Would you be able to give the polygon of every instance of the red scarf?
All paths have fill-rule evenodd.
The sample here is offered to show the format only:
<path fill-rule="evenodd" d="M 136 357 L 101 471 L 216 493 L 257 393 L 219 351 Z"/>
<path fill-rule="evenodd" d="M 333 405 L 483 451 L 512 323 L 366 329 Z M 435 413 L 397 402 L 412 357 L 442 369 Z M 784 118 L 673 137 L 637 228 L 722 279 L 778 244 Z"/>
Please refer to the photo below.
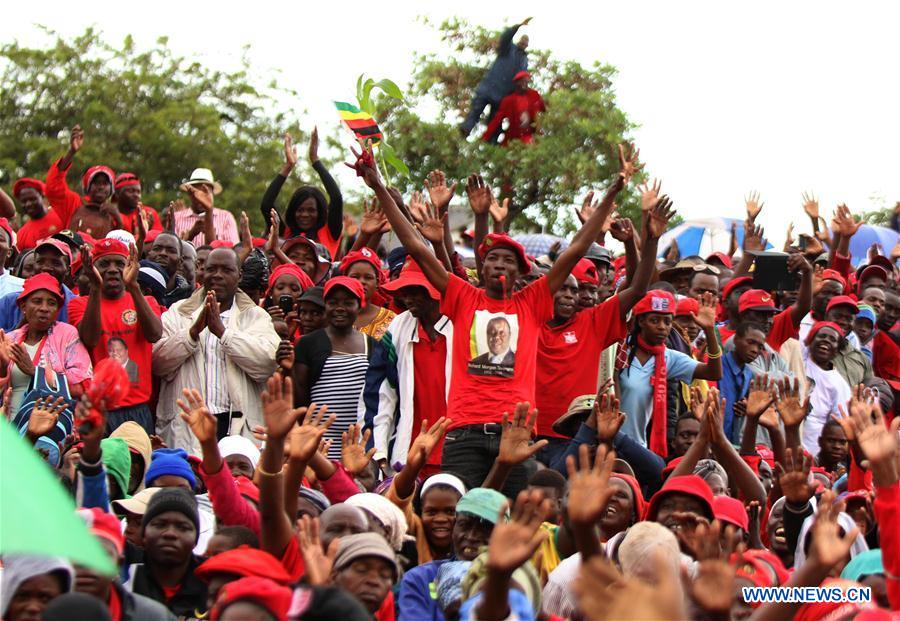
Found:
<path fill-rule="evenodd" d="M 665 357 L 666 347 L 664 343 L 654 346 L 647 343 L 639 334 L 637 338 L 639 348 L 653 355 L 655 359 L 655 366 L 654 373 L 651 383 L 653 390 L 653 405 L 651 417 L 651 430 L 649 442 L 649 450 L 666 459 L 668 453 L 667 440 L 667 367 Z"/>

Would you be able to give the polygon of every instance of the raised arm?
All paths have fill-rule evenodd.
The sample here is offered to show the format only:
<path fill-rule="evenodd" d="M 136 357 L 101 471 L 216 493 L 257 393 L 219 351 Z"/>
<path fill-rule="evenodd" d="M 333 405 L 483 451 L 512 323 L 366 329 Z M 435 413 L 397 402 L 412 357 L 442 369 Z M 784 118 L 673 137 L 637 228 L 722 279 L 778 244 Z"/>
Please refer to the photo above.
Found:
<path fill-rule="evenodd" d="M 4 217 L 8 219 L 11 219 L 15 217 L 15 206 L 13 201 L 7 193 L 0 188 L 0 217 Z"/>
<path fill-rule="evenodd" d="M 708 362 L 699 364 L 694 370 L 693 379 L 701 379 L 717 381 L 722 378 L 722 348 L 715 325 L 716 307 L 716 299 L 711 293 L 705 293 L 698 301 L 700 306 L 699 312 L 693 315 L 694 320 L 703 331 L 706 339 L 707 346 Z"/>
<path fill-rule="evenodd" d="M 401 243 L 418 264 L 432 285 L 442 294 L 446 291 L 449 278 L 448 272 L 417 233 L 410 222 L 405 217 L 381 180 L 370 147 L 359 155 L 354 151 L 357 158 L 355 165 L 346 164 L 356 170 L 358 175 L 363 177 L 364 181 L 374 192 L 384 213 Z"/>
<path fill-rule="evenodd" d="M 267 188 L 261 202 L 260 208 L 266 227 L 265 231 L 267 235 L 271 225 L 272 212 L 278 213 L 275 202 L 288 176 L 291 172 L 296 164 L 297 158 L 294 148 L 291 135 L 287 132 L 284 137 L 284 148 L 285 162 L 279 172 L 271 182 Z"/>
<path fill-rule="evenodd" d="M 792 272 L 799 271 L 801 274 L 801 280 L 797 299 L 791 307 L 791 318 L 794 326 L 799 327 L 802 320 L 810 310 L 812 305 L 813 291 L 813 270 L 811 265 L 802 254 L 797 253 L 789 255 L 787 265 L 788 271 Z"/>
<path fill-rule="evenodd" d="M 582 258 L 598 235 L 605 221 L 612 211 L 614 199 L 635 173 L 642 167 L 638 162 L 639 151 L 631 147 L 626 155 L 622 145 L 618 146 L 620 170 L 597 208 L 575 235 L 570 245 L 558 258 L 548 273 L 548 286 L 551 293 L 555 293 L 562 285 L 578 261 Z"/>
<path fill-rule="evenodd" d="M 337 239 L 343 233 L 343 198 L 340 190 L 336 182 L 318 158 L 318 138 L 317 127 L 314 127 L 310 139 L 308 157 L 313 168 L 318 175 L 328 195 L 329 200 L 327 208 L 327 225 L 332 238 Z"/>
<path fill-rule="evenodd" d="M 632 307 L 645 295 L 655 268 L 658 243 L 659 238 L 666 229 L 670 220 L 675 214 L 671 201 L 666 195 L 658 199 L 651 210 L 644 212 L 644 219 L 643 234 L 644 240 L 641 252 L 641 259 L 638 263 L 633 279 L 629 286 L 619 293 L 620 314 L 624 320 Z"/>
<path fill-rule="evenodd" d="M 128 258 L 123 273 L 123 278 L 127 294 L 132 298 L 141 332 L 147 342 L 154 343 L 162 337 L 162 323 L 160 317 L 153 309 L 142 293 L 138 281 L 139 266 L 137 249 L 134 245 L 130 245 Z"/>

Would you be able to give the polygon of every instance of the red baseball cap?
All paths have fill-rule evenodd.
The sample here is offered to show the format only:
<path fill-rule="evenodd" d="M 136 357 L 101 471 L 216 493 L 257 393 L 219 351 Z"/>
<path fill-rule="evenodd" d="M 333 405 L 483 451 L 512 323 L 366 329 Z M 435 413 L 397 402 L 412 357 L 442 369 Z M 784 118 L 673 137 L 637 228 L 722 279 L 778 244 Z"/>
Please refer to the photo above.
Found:
<path fill-rule="evenodd" d="M 579 284 L 584 283 L 596 285 L 600 284 L 599 274 L 595 265 L 591 260 L 585 258 L 581 258 L 572 270 L 571 274 L 575 277 Z"/>
<path fill-rule="evenodd" d="M 514 82 L 519 80 L 522 79 L 531 79 L 531 74 L 527 71 L 523 70 L 518 72 L 517 72 L 513 78 Z"/>
<path fill-rule="evenodd" d="M 887 283 L 891 282 L 890 272 L 881 265 L 876 264 L 872 264 L 863 269 L 859 276 L 858 282 L 862 285 L 867 279 L 875 277 L 880 279 Z"/>
<path fill-rule="evenodd" d="M 857 304 L 854 299 L 846 295 L 840 295 L 832 298 L 827 305 L 826 309 L 826 313 L 836 306 L 851 306 L 855 314 L 858 310 Z"/>
<path fill-rule="evenodd" d="M 478 250 L 479 257 L 483 260 L 489 252 L 498 248 L 505 248 L 514 252 L 518 260 L 521 272 L 524 275 L 530 273 L 531 269 L 531 264 L 527 257 L 524 246 L 507 235 L 502 233 L 490 233 L 484 239 Z"/>
<path fill-rule="evenodd" d="M 366 304 L 365 293 L 361 283 L 357 280 L 344 276 L 338 276 L 328 280 L 324 286 L 323 299 L 327 299 L 331 291 L 336 287 L 342 287 L 346 289 L 360 301 L 361 308 L 364 308 Z"/>
<path fill-rule="evenodd" d="M 740 276 L 742 277 L 735 278 L 729 281 L 722 289 L 722 300 L 726 300 L 734 289 L 746 285 L 750 285 L 752 288 L 752 277 L 748 276 Z"/>
<path fill-rule="evenodd" d="M 833 269 L 824 269 L 821 276 L 823 280 L 833 280 L 841 284 L 843 290 L 846 291 L 847 287 L 847 283 L 844 277 L 837 271 Z"/>
<path fill-rule="evenodd" d="M 683 298 L 677 302 L 675 314 L 676 317 L 683 316 L 691 316 L 699 312 L 699 302 L 693 298 Z"/>
<path fill-rule="evenodd" d="M 58 239 L 52 238 L 45 238 L 37 243 L 35 247 L 35 251 L 45 246 L 51 246 L 65 256 L 71 265 L 72 259 L 72 251 L 70 246 L 66 243 Z"/>
<path fill-rule="evenodd" d="M 125 541 L 121 526 L 119 520 L 112 514 L 105 512 L 98 508 L 83 508 L 77 510 L 78 515 L 85 521 L 87 526 L 91 533 L 98 537 L 111 542 L 115 547 L 117 554 L 121 555 L 124 551 Z"/>
<path fill-rule="evenodd" d="M 715 518 L 724 523 L 736 526 L 744 530 L 745 532 L 749 530 L 749 518 L 743 503 L 736 499 L 728 496 L 714 496 L 712 504 Z"/>
<path fill-rule="evenodd" d="M 651 313 L 674 314 L 677 306 L 673 295 L 667 291 L 659 290 L 651 290 L 634 306 L 632 312 L 635 317 L 644 314 Z"/>
<path fill-rule="evenodd" d="M 425 288 L 432 299 L 436 301 L 440 301 L 440 294 L 423 273 L 419 265 L 410 257 L 408 257 L 399 275 L 395 280 L 385 283 L 381 288 L 388 292 L 395 293 L 404 287 L 415 286 L 420 286 Z"/>
<path fill-rule="evenodd" d="M 655 521 L 659 505 L 663 497 L 674 493 L 678 493 L 693 497 L 702 501 L 707 519 L 714 519 L 713 502 L 713 494 L 708 484 L 699 475 L 669 476 L 661 489 L 654 494 L 649 503 L 645 519 L 649 521 Z"/>
<path fill-rule="evenodd" d="M 341 261 L 339 265 L 339 271 L 341 275 L 346 275 L 349 269 L 354 263 L 361 262 L 369 263 L 375 270 L 376 274 L 381 280 L 382 268 L 381 261 L 375 252 L 367 247 L 362 248 L 362 249 L 348 253 Z"/>
<path fill-rule="evenodd" d="M 124 243 L 116 239 L 110 238 L 103 238 L 105 239 L 98 240 L 93 249 L 92 254 L 92 259 L 97 259 L 104 256 L 115 255 L 126 257 L 129 257 L 129 249 Z"/>
<path fill-rule="evenodd" d="M 13 196 L 17 198 L 20 191 L 27 188 L 31 188 L 37 190 L 41 195 L 45 195 L 46 191 L 44 182 L 38 179 L 24 177 L 26 178 L 21 178 L 16 181 L 13 187 Z"/>
<path fill-rule="evenodd" d="M 89 168 L 85 173 L 82 179 L 83 189 L 83 193 L 87 194 L 91 183 L 97 175 L 103 175 L 107 177 L 112 191 L 115 186 L 115 173 L 111 168 L 101 165 L 97 165 Z"/>
<path fill-rule="evenodd" d="M 759 289 L 752 289 L 745 292 L 740 296 L 738 304 L 738 312 L 742 313 L 748 310 L 767 312 L 777 312 L 772 295 L 767 291 Z"/>
<path fill-rule="evenodd" d="M 706 263 L 710 263 L 714 259 L 718 261 L 725 267 L 732 270 L 733 265 L 731 257 L 726 254 L 722 252 L 714 252 L 705 259 Z"/>

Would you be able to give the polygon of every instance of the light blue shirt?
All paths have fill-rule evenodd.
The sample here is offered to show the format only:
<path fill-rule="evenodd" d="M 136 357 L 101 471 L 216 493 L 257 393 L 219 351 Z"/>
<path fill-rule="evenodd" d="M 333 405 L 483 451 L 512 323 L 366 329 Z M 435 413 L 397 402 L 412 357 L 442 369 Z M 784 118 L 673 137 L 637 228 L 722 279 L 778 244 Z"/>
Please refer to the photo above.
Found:
<path fill-rule="evenodd" d="M 14 276 L 7 270 L 0 274 L 0 297 L 10 293 L 18 293 L 22 291 L 24 286 L 24 279 Z"/>
<path fill-rule="evenodd" d="M 620 389 L 620 408 L 627 415 L 621 431 L 642 445 L 647 447 L 646 431 L 652 412 L 652 380 L 655 369 L 655 357 L 651 356 L 643 366 L 636 356 L 631 361 L 630 366 L 623 370 L 619 377 Z M 683 353 L 667 348 L 665 354 L 667 369 L 667 380 L 677 380 L 687 383 L 692 381 L 695 369 L 700 362 Z"/>

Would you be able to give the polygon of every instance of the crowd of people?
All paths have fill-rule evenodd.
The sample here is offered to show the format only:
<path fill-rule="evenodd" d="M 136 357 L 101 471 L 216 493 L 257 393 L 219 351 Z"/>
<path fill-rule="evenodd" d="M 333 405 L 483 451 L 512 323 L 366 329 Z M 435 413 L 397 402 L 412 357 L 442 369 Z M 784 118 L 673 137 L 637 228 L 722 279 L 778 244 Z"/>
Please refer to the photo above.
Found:
<path fill-rule="evenodd" d="M 341 190 L 319 158 L 315 131 L 307 155 L 323 187 L 299 186 L 282 207 L 278 199 L 299 158 L 286 136 L 284 164 L 261 197 L 265 228 L 254 236 L 247 218 L 213 206 L 225 187 L 205 167 L 194 170 L 162 214 L 142 203 L 140 175 L 92 164 L 75 191 L 67 183 L 86 134 L 75 126 L 68 151 L 42 178 L 21 178 L 0 199 L 0 237 L 0 358 L 4 418 L 70 492 L 79 515 L 119 570 L 112 576 L 61 558 L 4 553 L 0 615 L 4 620 L 301 619 L 455 620 L 604 619 L 890 619 L 900 609 L 900 439 L 895 404 L 900 378 L 900 295 L 896 258 L 873 247 L 855 270 L 848 248 L 861 223 L 842 205 L 827 229 L 811 196 L 803 204 L 817 234 L 786 241 L 783 253 L 767 253 L 758 197 L 749 198 L 741 249 L 680 258 L 658 245 L 676 211 L 658 182 L 640 185 L 640 222 L 616 214 L 615 197 L 642 174 L 637 151 L 619 146 L 619 173 L 577 211 L 583 224 L 562 249 L 533 257 L 505 230 L 509 223 L 492 189 L 477 173 L 461 182 L 474 222 L 474 258 L 461 257 L 446 217 L 458 184 L 435 169 L 424 182 L 424 192 L 405 197 L 382 181 L 369 147 L 353 153 L 350 165 L 374 196 L 357 224 L 345 217 Z M 753 601 L 743 587 L 823 587 L 846 593 L 869 586 L 871 600 Z M 625 246 L 618 256 L 607 248 L 608 237 Z"/>

